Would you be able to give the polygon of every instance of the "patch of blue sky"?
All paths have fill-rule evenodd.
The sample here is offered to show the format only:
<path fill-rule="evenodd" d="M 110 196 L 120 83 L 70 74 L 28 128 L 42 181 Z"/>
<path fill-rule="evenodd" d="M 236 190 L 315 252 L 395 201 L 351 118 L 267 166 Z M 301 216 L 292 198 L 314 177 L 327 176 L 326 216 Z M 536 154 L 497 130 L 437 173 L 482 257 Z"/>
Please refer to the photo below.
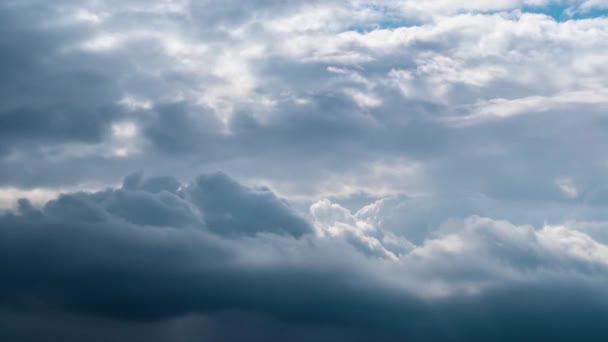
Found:
<path fill-rule="evenodd" d="M 363 25 L 360 25 L 349 27 L 348 30 L 362 33 L 380 29 L 388 29 L 386 30 L 396 29 L 402 27 L 410 27 L 420 25 L 424 22 L 410 17 L 406 18 L 392 12 L 390 8 L 375 4 L 366 4 L 361 7 L 375 13 L 382 19 L 375 22 Z"/>
<path fill-rule="evenodd" d="M 556 21 L 561 22 L 571 20 L 596 18 L 608 16 L 608 8 L 602 9 L 597 8 L 588 10 L 580 10 L 567 5 L 559 4 L 553 4 L 543 7 L 523 7 L 522 12 L 542 14 L 553 17 Z"/>
<path fill-rule="evenodd" d="M 596 8 L 588 10 L 581 10 L 568 5 L 555 3 L 547 6 L 525 6 L 520 10 L 524 13 L 532 13 L 543 14 L 551 17 L 558 22 L 564 22 L 570 20 L 587 19 L 604 17 L 608 17 L 608 8 L 602 9 Z M 348 27 L 347 30 L 362 33 L 380 29 L 385 29 L 390 30 L 402 27 L 410 27 L 424 24 L 424 21 L 411 18 L 406 18 L 391 14 L 389 10 L 380 6 L 374 5 L 369 5 L 368 8 L 382 15 L 382 20 L 367 24 Z M 488 15 L 511 12 L 513 9 L 501 11 L 484 11 L 476 13 Z"/>
<path fill-rule="evenodd" d="M 401 18 L 397 18 L 393 19 L 387 19 L 377 22 L 366 25 L 353 26 L 348 28 L 349 31 L 355 31 L 361 33 L 363 33 L 375 30 L 391 30 L 403 27 L 411 27 L 420 25 L 423 22 L 419 22 L 410 20 L 405 20 Z"/>

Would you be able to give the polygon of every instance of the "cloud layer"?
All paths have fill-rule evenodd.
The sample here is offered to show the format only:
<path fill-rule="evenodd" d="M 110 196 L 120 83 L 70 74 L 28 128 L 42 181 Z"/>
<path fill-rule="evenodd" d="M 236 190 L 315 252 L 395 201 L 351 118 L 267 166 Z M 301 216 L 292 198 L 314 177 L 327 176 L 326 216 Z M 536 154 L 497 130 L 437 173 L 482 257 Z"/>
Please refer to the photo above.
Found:
<path fill-rule="evenodd" d="M 224 175 L 204 175 L 185 185 L 169 177 L 144 179 L 138 174 L 127 177 L 121 188 L 92 193 L 65 194 L 38 210 L 23 199 L 18 213 L 0 216 L 2 259 L 1 268 L 6 280 L 1 284 L 0 306 L 14 310 L 6 319 L 30 321 L 40 314 L 75 323 L 79 317 L 99 317 L 88 323 L 100 328 L 105 320 L 134 321 L 133 330 L 139 325 L 160 321 L 154 327 L 167 334 L 169 321 L 189 316 L 195 321 L 202 319 L 240 321 L 239 312 L 259 315 L 270 326 L 299 326 L 312 335 L 322 333 L 313 326 L 327 326 L 346 336 L 361 329 L 361 338 L 441 338 L 473 340 L 499 336 L 506 339 L 536 336 L 570 338 L 600 334 L 603 329 L 594 321 L 606 313 L 608 296 L 603 285 L 608 279 L 608 246 L 576 226 L 546 226 L 539 229 L 475 216 L 445 224 L 418 246 L 365 219 L 372 208 L 365 208 L 355 214 L 325 199 L 311 206 L 312 222 L 305 220 L 269 190 L 245 188 Z M 263 338 L 268 332 L 251 327 L 253 336 Z M 207 196 L 216 196 L 220 188 L 222 194 L 215 203 L 204 202 Z M 68 338 L 76 339 L 77 331 L 66 330 Z M 572 330 L 573 326 L 582 324 L 588 331 Z M 230 332 L 220 332 L 219 339 L 229 338 Z M 156 335 L 152 340 L 171 340 Z M 333 336 L 329 330 L 320 337 Z M 513 317 L 508 323 L 500 320 Z"/>
<path fill-rule="evenodd" d="M 606 332 L 601 323 L 607 312 L 608 215 L 604 209 L 608 199 L 607 119 L 608 91 L 608 2 L 600 0 L 409 1 L 139 0 L 4 0 L 0 5 L 0 270 L 0 340 L 132 340 L 141 335 L 152 341 L 238 340 L 430 340 L 597 339 Z"/>
<path fill-rule="evenodd" d="M 336 194 L 350 195 L 362 192 L 375 196 L 402 193 L 482 193 L 493 198 L 564 199 L 554 180 L 570 178 L 574 186 L 589 187 L 604 183 L 605 159 L 602 152 L 606 90 L 605 45 L 607 33 L 604 16 L 567 20 L 541 10 L 550 3 L 509 1 L 463 5 L 449 1 L 388 3 L 363 1 L 314 3 L 260 1 L 244 6 L 239 2 L 158 1 L 149 6 L 133 0 L 119 4 L 111 1 L 57 2 L 7 2 L 2 7 L 4 34 L 2 40 L 4 85 L 2 92 L 2 185 L 24 188 L 69 188 L 87 184 L 97 187 L 118 182 L 123 175 L 140 168 L 151 174 L 170 174 L 189 179 L 204 171 L 224 171 L 246 180 L 263 181 L 286 194 L 309 199 Z M 602 6 L 594 3 L 556 2 L 566 12 Z M 447 175 L 457 175 L 458 182 L 446 182 Z M 88 165 L 104 164 L 104 173 Z"/>

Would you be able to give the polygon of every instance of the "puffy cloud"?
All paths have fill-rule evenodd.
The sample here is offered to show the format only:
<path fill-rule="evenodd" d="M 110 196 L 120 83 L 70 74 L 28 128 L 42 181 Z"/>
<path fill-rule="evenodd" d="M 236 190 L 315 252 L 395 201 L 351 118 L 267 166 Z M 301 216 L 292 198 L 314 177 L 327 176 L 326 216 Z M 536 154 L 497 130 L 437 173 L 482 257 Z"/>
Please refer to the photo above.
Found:
<path fill-rule="evenodd" d="M 218 174 L 199 176 L 194 184 L 190 185 L 186 191 L 188 196 L 195 205 L 201 209 L 204 214 L 205 220 L 212 231 L 224 235 L 254 235 L 261 232 L 283 233 L 298 237 L 311 231 L 309 223 L 293 211 L 285 201 L 278 198 L 266 187 L 252 189 L 244 187 L 225 175 L 218 172 Z"/>
<path fill-rule="evenodd" d="M 97 182 L 96 187 L 117 183 L 124 173 L 140 168 L 150 174 L 171 173 L 189 179 L 202 172 L 223 170 L 244 179 L 272 184 L 281 193 L 315 202 L 318 198 L 365 192 L 377 196 L 399 193 L 480 193 L 493 198 L 529 197 L 526 188 L 552 199 L 564 198 L 552 180 L 566 176 L 584 184 L 600 181 L 604 160 L 601 149 L 588 148 L 581 154 L 581 146 L 602 146 L 602 108 L 606 74 L 602 64 L 606 34 L 604 17 L 559 21 L 548 15 L 527 12 L 528 5 L 539 9 L 550 3 L 506 1 L 489 4 L 476 2 L 465 5 L 449 1 L 389 3 L 361 1 L 341 2 L 259 1 L 243 6 L 241 2 L 158 1 L 145 5 L 138 1 L 62 1 L 51 7 L 39 1 L 3 4 L 7 34 L 3 36 L 7 85 L 2 95 L 6 134 L 2 134 L 5 156 L 0 161 L 0 182 L 5 187 L 62 189 Z M 137 135 L 117 135 L 117 127 L 135 126 Z M 402 175 L 371 177 L 392 168 L 403 169 Z M 587 167 L 575 169 L 559 161 L 565 157 Z M 456 175 L 458 181 L 444 185 L 445 169 Z M 574 128 L 574 139 L 561 139 L 568 128 Z M 34 20 L 43 8 L 49 14 L 45 20 Z M 580 110 L 588 114 L 567 124 Z M 105 164 L 103 172 L 88 165 Z M 488 164 L 497 165 L 498 171 L 486 170 Z M 537 135 L 533 127 L 544 127 Z M 566 7 L 579 4 L 559 2 Z M 17 74 L 14 70 L 34 70 Z"/>
<path fill-rule="evenodd" d="M 190 340 L 287 339 L 280 332 L 316 340 L 472 340 L 532 338 L 593 338 L 602 330 L 596 319 L 606 315 L 606 235 L 606 160 L 607 30 L 604 2 L 592 0 L 418 1 L 351 0 L 347 1 L 75 0 L 10 0 L 0 3 L 0 252 L 3 283 L 0 287 L 0 339 L 44 339 L 23 329 L 29 324 L 40 324 L 49 339 L 82 340 L 74 325 L 112 331 L 110 339 L 130 340 L 147 330 L 151 340 Z M 246 333 L 240 335 L 227 327 L 233 324 Z"/>
<path fill-rule="evenodd" d="M 191 184 L 182 184 L 172 177 L 156 177 L 144 179 L 142 173 L 135 173 L 125 178 L 122 188 L 90 193 L 82 192 L 61 195 L 45 204 L 42 213 L 45 217 L 71 222 L 126 222 L 131 224 L 148 226 L 205 228 L 220 235 L 237 237 L 243 235 L 254 236 L 259 233 L 268 232 L 291 235 L 298 237 L 312 231 L 307 221 L 301 216 L 293 211 L 285 201 L 276 197 L 268 188 L 246 188 L 224 174 L 201 175 Z"/>
<path fill-rule="evenodd" d="M 219 329 L 217 339 L 229 339 L 222 322 L 240 325 L 239 311 L 263 320 L 261 329 L 243 328 L 255 337 L 267 336 L 269 329 L 303 330 L 304 334 L 319 334 L 319 339 L 356 334 L 360 340 L 425 337 L 476 340 L 492 336 L 508 336 L 549 338 L 554 335 L 574 336 L 568 325 L 550 328 L 548 322 L 575 322 L 589 329 L 580 334 L 593 337 L 602 330 L 591 318 L 606 312 L 606 294 L 602 286 L 608 275 L 608 246 L 569 226 L 546 226 L 541 229 L 478 217 L 449 222 L 417 247 L 395 234 L 367 223 L 360 216 L 324 199 L 310 208 L 319 234 L 296 238 L 261 229 L 255 236 L 224 234 L 219 230 L 227 223 L 212 216 L 226 210 L 251 225 L 272 227 L 275 222 L 267 216 L 284 217 L 287 207 L 281 207 L 268 189 L 249 190 L 222 175 L 202 176 L 187 186 L 167 177 L 145 179 L 136 173 L 126 178 L 123 187 L 94 193 L 65 194 L 39 210 L 22 201 L 20 212 L 0 216 L 1 268 L 6 280 L 1 285 L 0 303 L 5 311 L 1 315 L 16 325 L 10 330 L 2 329 L 4 336 L 25 336 L 23 324 L 56 325 L 53 333 L 76 339 L 78 332 L 72 328 L 78 321 L 94 330 L 106 327 L 117 337 L 137 331 L 141 325 L 156 332 L 151 340 L 170 340 L 175 328 L 185 333 L 187 320 L 209 324 L 209 329 Z M 190 331 L 183 339 L 190 340 L 206 336 L 204 331 Z M 533 327 L 524 323 L 531 319 L 538 322 Z M 577 294 L 577 303 L 565 298 Z M 250 201 L 256 208 L 238 204 Z M 124 319 L 134 319 L 140 323 L 125 323 Z M 497 319 L 510 314 L 511 320 Z M 318 324 L 329 325 L 325 331 Z M 137 216 L 144 207 L 145 215 Z"/>
<path fill-rule="evenodd" d="M 326 199 L 315 203 L 310 208 L 310 212 L 314 220 L 317 231 L 317 235 L 321 237 L 343 238 L 365 254 L 386 258 L 393 260 L 397 260 L 399 255 L 412 249 L 413 245 L 406 239 L 395 235 L 392 232 L 379 229 L 374 225 L 364 221 L 358 215 L 354 215 L 347 209 Z"/>
<path fill-rule="evenodd" d="M 1 285 L 0 305 L 6 310 L 20 310 L 2 314 L 15 322 L 32 320 L 39 314 L 48 322 L 58 319 L 64 322 L 63 333 L 70 337 L 79 332 L 66 327 L 81 319 L 111 322 L 126 319 L 141 321 L 160 332 L 153 340 L 168 340 L 171 319 L 183 320 L 189 314 L 206 316 L 216 328 L 223 319 L 239 323 L 238 311 L 270 318 L 269 326 L 306 326 L 303 330 L 336 337 L 315 327 L 326 323 L 344 337 L 361 328 L 360 338 L 443 338 L 475 340 L 495 335 L 548 338 L 554 335 L 574 336 L 568 325 L 550 328 L 548 322 L 585 322 L 587 336 L 594 336 L 602 330 L 591 318 L 606 312 L 607 295 L 603 286 L 608 276 L 608 246 L 584 232 L 585 227 L 569 224 L 535 228 L 477 216 L 447 222 L 417 247 L 398 234 L 366 222 L 371 206 L 355 214 L 325 199 L 310 207 L 317 234 L 301 235 L 299 239 L 273 227 L 284 222 L 288 208 L 267 189 L 247 189 L 223 175 L 201 176 L 191 184 L 181 184 L 171 177 L 143 179 L 138 173 L 126 178 L 123 187 L 99 192 L 64 194 L 38 210 L 22 200 L 19 212 L 0 216 L 1 268 L 6 280 Z M 244 230 L 242 235 L 222 219 L 223 213 L 230 213 Z M 117 331 L 117 336 L 138 328 L 135 324 Z M 302 224 L 292 212 L 291 227 Z M 539 324 L 523 329 L 530 318 Z M 508 321 L 496 320 L 506 314 L 514 318 Z M 205 335 L 195 331 L 187 340 Z M 577 304 L 565 298 L 578 295 Z M 251 334 L 265 336 L 264 328 Z M 228 332 L 222 332 L 218 338 L 226 339 Z M 254 236 L 250 227 L 260 227 Z"/>

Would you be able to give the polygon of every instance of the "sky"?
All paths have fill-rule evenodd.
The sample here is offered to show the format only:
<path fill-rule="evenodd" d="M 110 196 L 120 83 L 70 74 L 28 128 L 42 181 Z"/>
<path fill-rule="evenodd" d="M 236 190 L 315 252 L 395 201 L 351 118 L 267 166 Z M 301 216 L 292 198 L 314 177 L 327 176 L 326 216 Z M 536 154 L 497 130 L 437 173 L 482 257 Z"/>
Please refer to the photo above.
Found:
<path fill-rule="evenodd" d="M 179 341 L 542 341 L 603 340 L 608 332 L 608 210 L 608 0 L 423 0 L 282 0 L 2 0 L 0 10 L 0 341 Z"/>

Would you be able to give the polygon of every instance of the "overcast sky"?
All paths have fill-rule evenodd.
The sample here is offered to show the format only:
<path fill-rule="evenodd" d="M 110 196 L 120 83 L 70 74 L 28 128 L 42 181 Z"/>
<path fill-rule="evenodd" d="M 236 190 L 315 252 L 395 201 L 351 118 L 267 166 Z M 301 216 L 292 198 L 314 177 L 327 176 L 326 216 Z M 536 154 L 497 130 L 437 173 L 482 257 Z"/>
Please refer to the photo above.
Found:
<path fill-rule="evenodd" d="M 399 341 L 602 340 L 608 333 L 608 153 L 608 0 L 397 0 L 151 0 L 2 0 L 0 8 L 0 341 Z"/>

